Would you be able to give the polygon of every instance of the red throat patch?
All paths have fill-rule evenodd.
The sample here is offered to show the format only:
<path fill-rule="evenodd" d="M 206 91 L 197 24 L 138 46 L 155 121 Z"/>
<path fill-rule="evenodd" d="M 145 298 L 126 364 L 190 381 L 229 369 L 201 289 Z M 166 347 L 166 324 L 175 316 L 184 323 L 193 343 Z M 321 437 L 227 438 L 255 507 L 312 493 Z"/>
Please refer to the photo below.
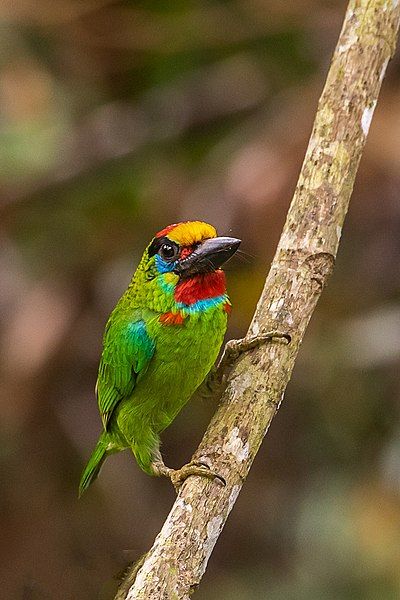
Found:
<path fill-rule="evenodd" d="M 221 270 L 218 270 L 214 272 L 201 274 L 183 280 L 176 286 L 174 295 L 175 301 L 188 305 L 193 304 L 198 301 L 223 295 L 226 291 L 225 273 Z"/>

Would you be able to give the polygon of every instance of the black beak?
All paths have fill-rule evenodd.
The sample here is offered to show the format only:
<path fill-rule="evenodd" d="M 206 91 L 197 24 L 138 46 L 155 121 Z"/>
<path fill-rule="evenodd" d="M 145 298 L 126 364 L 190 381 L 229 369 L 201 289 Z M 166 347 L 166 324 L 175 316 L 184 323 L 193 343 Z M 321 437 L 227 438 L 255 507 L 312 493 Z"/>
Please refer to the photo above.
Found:
<path fill-rule="evenodd" d="M 211 272 L 216 270 L 222 266 L 225 262 L 229 260 L 239 247 L 241 240 L 235 238 L 225 237 L 217 237 L 208 239 L 203 242 L 186 258 L 180 261 L 175 270 L 176 273 L 184 277 L 199 273 Z"/>

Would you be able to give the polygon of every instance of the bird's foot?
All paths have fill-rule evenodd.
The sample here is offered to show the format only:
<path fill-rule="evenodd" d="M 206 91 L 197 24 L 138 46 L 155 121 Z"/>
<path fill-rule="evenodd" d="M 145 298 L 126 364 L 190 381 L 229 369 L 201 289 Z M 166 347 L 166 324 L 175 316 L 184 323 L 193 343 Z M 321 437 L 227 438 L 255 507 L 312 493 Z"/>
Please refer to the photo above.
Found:
<path fill-rule="evenodd" d="M 236 359 L 243 353 L 258 347 L 265 343 L 274 341 L 275 340 L 286 340 L 287 345 L 291 342 L 291 338 L 290 334 L 277 331 L 271 331 L 266 333 L 262 333 L 258 335 L 248 336 L 244 338 L 230 340 L 226 343 L 223 354 L 219 362 L 216 370 L 212 374 L 212 379 L 219 383 L 221 382 L 227 370 L 231 368 Z"/>
<path fill-rule="evenodd" d="M 160 461 L 156 461 L 152 463 L 153 473 L 158 476 L 165 476 L 169 478 L 174 486 L 177 492 L 186 479 L 190 476 L 201 476 L 213 480 L 218 479 L 223 485 L 227 485 L 225 479 L 220 475 L 209 468 L 206 464 L 199 462 L 191 462 L 176 470 L 168 467 Z"/>
<path fill-rule="evenodd" d="M 221 359 L 221 363 L 223 360 L 225 355 L 227 355 L 226 360 L 234 361 L 241 354 L 258 347 L 266 342 L 270 342 L 276 339 L 285 339 L 288 344 L 291 342 L 291 337 L 288 333 L 284 333 L 277 331 L 271 331 L 269 332 L 246 337 L 241 339 L 234 339 L 228 341 L 225 347 L 224 354 Z"/>
<path fill-rule="evenodd" d="M 225 486 L 226 482 L 224 478 L 216 472 L 211 470 L 206 464 L 199 462 L 190 462 L 179 469 L 174 471 L 170 478 L 176 490 L 179 490 L 180 487 L 187 478 L 192 475 L 205 477 L 212 480 L 218 480 L 221 484 Z"/>

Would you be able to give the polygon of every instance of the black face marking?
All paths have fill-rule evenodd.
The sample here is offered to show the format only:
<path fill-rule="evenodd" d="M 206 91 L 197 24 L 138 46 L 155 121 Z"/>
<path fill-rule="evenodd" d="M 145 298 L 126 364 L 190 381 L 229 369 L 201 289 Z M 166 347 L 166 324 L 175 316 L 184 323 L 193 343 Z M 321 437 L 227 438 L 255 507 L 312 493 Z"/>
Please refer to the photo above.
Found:
<path fill-rule="evenodd" d="M 158 253 L 166 262 L 172 262 L 179 257 L 180 248 L 178 244 L 170 240 L 166 236 L 159 238 L 154 238 L 149 248 L 149 259 L 153 256 Z"/>

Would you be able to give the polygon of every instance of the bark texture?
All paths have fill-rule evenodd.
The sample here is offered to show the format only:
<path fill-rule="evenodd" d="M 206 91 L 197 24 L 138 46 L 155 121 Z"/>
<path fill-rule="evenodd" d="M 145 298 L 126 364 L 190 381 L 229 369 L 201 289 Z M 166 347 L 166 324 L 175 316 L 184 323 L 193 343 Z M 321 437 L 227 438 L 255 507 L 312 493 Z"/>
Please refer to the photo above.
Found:
<path fill-rule="evenodd" d="M 185 482 L 161 531 L 134 576 L 128 577 L 116 598 L 130 600 L 187 599 L 200 582 L 211 553 L 244 482 L 255 456 L 284 395 L 305 330 L 324 287 L 333 268 L 343 225 L 358 166 L 387 65 L 395 47 L 400 16 L 399 0 L 351 0 L 319 104 L 310 141 L 283 232 L 248 334 L 253 335 L 272 330 L 291 333 L 292 339 L 290 345 L 278 340 L 242 355 L 236 362 L 230 374 L 218 408 L 194 457 L 206 463 L 226 479 L 226 486 L 197 477 L 191 477 Z"/>

